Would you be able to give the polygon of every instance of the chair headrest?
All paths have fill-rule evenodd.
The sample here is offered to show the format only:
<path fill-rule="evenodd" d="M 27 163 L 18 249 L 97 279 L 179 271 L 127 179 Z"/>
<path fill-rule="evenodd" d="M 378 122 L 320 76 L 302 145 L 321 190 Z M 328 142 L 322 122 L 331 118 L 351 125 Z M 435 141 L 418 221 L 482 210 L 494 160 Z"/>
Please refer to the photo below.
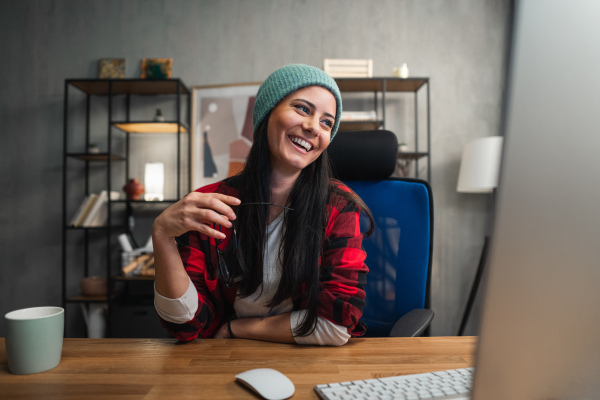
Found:
<path fill-rule="evenodd" d="M 392 132 L 385 130 L 373 130 L 369 131 L 349 131 L 339 132 L 328 148 L 328 152 L 334 175 L 342 181 L 357 181 L 380 180 L 389 178 L 395 170 L 397 162 L 398 143 L 396 135 Z"/>

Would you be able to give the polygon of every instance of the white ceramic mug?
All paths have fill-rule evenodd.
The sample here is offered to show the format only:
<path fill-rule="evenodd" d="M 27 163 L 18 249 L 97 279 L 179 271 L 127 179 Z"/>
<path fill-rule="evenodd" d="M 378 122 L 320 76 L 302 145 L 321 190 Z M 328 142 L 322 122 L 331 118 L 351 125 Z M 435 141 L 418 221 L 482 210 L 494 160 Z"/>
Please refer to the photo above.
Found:
<path fill-rule="evenodd" d="M 14 374 L 30 374 L 49 370 L 59 365 L 61 359 L 64 331 L 64 309 L 59 307 L 33 307 L 10 312 L 5 315 L 6 337 L 5 341 L 8 366 L 10 372 Z"/>

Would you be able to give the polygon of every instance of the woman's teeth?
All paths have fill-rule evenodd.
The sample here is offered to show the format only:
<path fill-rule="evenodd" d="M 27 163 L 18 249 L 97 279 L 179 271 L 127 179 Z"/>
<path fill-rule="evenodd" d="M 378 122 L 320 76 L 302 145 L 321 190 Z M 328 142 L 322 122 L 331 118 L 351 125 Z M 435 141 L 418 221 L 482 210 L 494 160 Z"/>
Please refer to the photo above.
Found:
<path fill-rule="evenodd" d="M 312 146 L 311 144 L 298 137 L 291 137 L 291 141 L 303 147 L 307 152 L 311 150 Z"/>

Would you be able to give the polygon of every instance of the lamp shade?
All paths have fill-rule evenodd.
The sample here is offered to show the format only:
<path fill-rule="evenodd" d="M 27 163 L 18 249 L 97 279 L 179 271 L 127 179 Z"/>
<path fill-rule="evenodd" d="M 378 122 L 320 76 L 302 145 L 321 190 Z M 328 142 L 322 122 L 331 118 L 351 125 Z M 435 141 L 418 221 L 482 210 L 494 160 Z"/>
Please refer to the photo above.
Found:
<path fill-rule="evenodd" d="M 144 197 L 145 201 L 160 201 L 164 200 L 163 190 L 164 184 L 164 163 L 145 163 L 145 187 L 146 191 Z"/>
<path fill-rule="evenodd" d="M 468 143 L 464 150 L 461 163 L 457 187 L 457 192 L 468 193 L 490 193 L 497 187 L 501 160 L 503 138 L 500 136 L 492 136 L 490 137 L 481 138 Z"/>

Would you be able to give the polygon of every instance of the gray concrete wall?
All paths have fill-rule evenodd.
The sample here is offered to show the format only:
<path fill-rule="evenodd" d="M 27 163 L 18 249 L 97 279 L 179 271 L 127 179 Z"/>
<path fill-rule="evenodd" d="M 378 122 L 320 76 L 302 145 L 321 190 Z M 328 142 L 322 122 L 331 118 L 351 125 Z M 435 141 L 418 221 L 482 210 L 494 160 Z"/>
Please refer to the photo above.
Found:
<path fill-rule="evenodd" d="M 181 78 L 188 86 L 260 81 L 280 65 L 299 62 L 321 67 L 324 58 L 373 58 L 375 76 L 390 76 L 394 67 L 407 62 L 411 75 L 431 78 L 432 178 L 435 206 L 435 237 L 432 286 L 435 315 L 432 335 L 455 335 L 483 242 L 486 211 L 486 196 L 458 194 L 455 189 L 462 147 L 473 138 L 498 134 L 509 1 L 448 0 L 297 0 L 227 0 L 221 1 L 161 0 L 97 1 L 65 0 L 0 0 L 0 55 L 0 153 L 0 315 L 20 307 L 60 304 L 61 239 L 62 135 L 63 90 L 65 78 L 96 78 L 98 58 L 126 58 L 126 77 L 138 77 L 142 57 L 173 57 L 173 76 Z M 404 142 L 412 128 L 411 101 L 397 99 L 388 110 L 388 129 L 394 130 Z"/>

